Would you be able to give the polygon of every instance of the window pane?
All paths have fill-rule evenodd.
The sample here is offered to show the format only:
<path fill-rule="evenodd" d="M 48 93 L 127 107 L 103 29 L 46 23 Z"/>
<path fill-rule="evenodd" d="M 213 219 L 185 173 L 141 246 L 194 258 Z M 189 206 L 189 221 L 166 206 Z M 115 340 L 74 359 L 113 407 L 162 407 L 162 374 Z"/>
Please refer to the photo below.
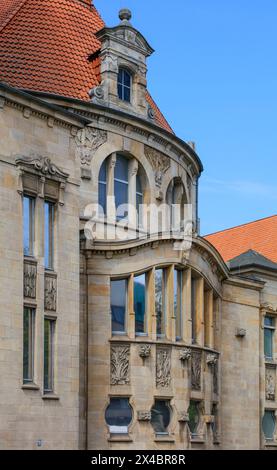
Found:
<path fill-rule="evenodd" d="M 129 398 L 110 398 L 110 404 L 106 410 L 105 417 L 106 423 L 109 425 L 111 433 L 128 434 L 128 428 L 132 420 L 132 409 L 129 403 Z"/>
<path fill-rule="evenodd" d="M 181 339 L 182 335 L 182 271 L 176 270 L 174 270 L 174 312 L 176 320 L 176 337 L 177 339 Z"/>
<path fill-rule="evenodd" d="M 121 155 L 117 155 L 116 163 L 115 168 L 115 179 L 128 183 L 128 174 L 129 162 L 125 157 Z"/>
<path fill-rule="evenodd" d="M 130 102 L 131 98 L 131 91 L 129 87 L 128 89 L 125 85 L 124 90 L 124 98 L 123 96 L 124 101 Z"/>
<path fill-rule="evenodd" d="M 134 303 L 135 317 L 136 329 L 136 333 L 145 333 L 145 312 L 146 304 L 145 300 L 146 296 L 146 275 L 144 274 L 134 278 Z"/>
<path fill-rule="evenodd" d="M 124 82 L 123 82 L 125 86 L 130 88 L 131 86 L 131 77 L 129 73 L 125 70 L 123 72 L 123 76 Z"/>
<path fill-rule="evenodd" d="M 44 222 L 44 245 L 45 267 L 52 270 L 53 264 L 54 232 L 54 204 L 49 202 L 45 202 L 44 207 L 44 215 L 45 213 Z"/>
<path fill-rule="evenodd" d="M 263 416 L 262 426 L 265 438 L 268 440 L 273 440 L 275 431 L 276 423 L 275 415 L 274 411 L 265 411 L 264 418 Z"/>
<path fill-rule="evenodd" d="M 200 419 L 199 408 L 199 404 L 196 402 L 191 401 L 188 412 L 189 416 L 189 427 L 190 431 L 192 434 L 196 434 L 199 425 Z"/>
<path fill-rule="evenodd" d="M 125 332 L 126 305 L 127 287 L 127 280 L 116 280 L 111 282 L 111 301 L 112 323 L 112 332 Z"/>
<path fill-rule="evenodd" d="M 24 242 L 24 255 L 28 256 L 32 256 L 33 254 L 34 229 L 34 199 L 26 196 L 24 196 L 23 201 L 23 225 L 24 239 L 23 244 Z"/>
<path fill-rule="evenodd" d="M 272 359 L 273 357 L 273 338 L 274 330 L 268 329 L 269 328 L 264 328 L 264 347 L 265 357 L 268 358 Z"/>
<path fill-rule="evenodd" d="M 274 318 L 272 317 L 266 316 L 264 320 L 264 324 L 265 326 L 274 327 L 275 325 Z"/>
<path fill-rule="evenodd" d="M 164 280 L 165 274 L 163 269 L 157 269 L 155 272 L 155 308 L 157 319 L 157 335 L 164 335 L 165 333 L 165 291 L 164 284 L 165 284 Z"/>
<path fill-rule="evenodd" d="M 53 367 L 53 355 L 54 337 L 54 333 L 55 323 L 53 320 L 45 319 L 44 322 L 44 392 L 53 392 L 53 378 L 54 374 Z"/>
<path fill-rule="evenodd" d="M 34 350 L 34 317 L 35 313 L 33 309 L 28 308 L 24 308 L 23 329 L 23 382 L 28 383 L 33 381 L 33 372 Z"/>
<path fill-rule="evenodd" d="M 128 184 L 123 183 L 116 181 L 115 182 L 115 202 L 117 218 L 118 220 L 129 217 L 128 216 Z"/>
<path fill-rule="evenodd" d="M 99 174 L 99 182 L 106 183 L 107 181 L 107 161 L 105 160 L 101 166 Z"/>
<path fill-rule="evenodd" d="M 156 434 L 168 434 L 167 429 L 169 425 L 170 421 L 170 411 L 169 404 L 167 401 L 161 400 L 156 400 L 154 405 L 151 411 L 151 423 L 153 427 Z"/>

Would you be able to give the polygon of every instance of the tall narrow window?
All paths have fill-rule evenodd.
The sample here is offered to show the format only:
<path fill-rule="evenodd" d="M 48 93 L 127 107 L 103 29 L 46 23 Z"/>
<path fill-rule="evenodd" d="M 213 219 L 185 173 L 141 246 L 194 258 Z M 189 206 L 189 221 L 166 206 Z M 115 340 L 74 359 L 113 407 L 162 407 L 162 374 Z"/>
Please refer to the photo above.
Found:
<path fill-rule="evenodd" d="M 128 159 L 121 155 L 118 154 L 115 167 L 114 180 L 115 203 L 117 214 L 117 220 L 120 220 L 124 218 L 128 217 L 128 186 L 129 186 L 128 182 L 129 164 Z"/>
<path fill-rule="evenodd" d="M 34 344 L 35 322 L 35 310 L 31 308 L 24 307 L 23 330 L 23 383 L 26 384 L 34 382 Z"/>
<path fill-rule="evenodd" d="M 121 280 L 111 280 L 111 303 L 112 325 L 112 330 L 113 334 L 121 334 L 126 332 L 125 321 L 126 323 L 126 314 L 127 292 L 127 279 Z"/>
<path fill-rule="evenodd" d="M 165 290 L 166 280 L 166 271 L 163 269 L 156 269 L 155 274 L 155 308 L 157 320 L 157 335 L 161 337 L 165 335 L 165 328 L 166 306 Z"/>
<path fill-rule="evenodd" d="M 145 319 L 146 307 L 146 274 L 139 275 L 134 278 L 134 299 L 135 321 L 135 328 L 136 334 L 144 334 L 146 331 Z"/>
<path fill-rule="evenodd" d="M 54 346 L 55 324 L 55 320 L 49 319 L 45 319 L 44 322 L 44 393 L 50 393 L 54 391 Z"/>
<path fill-rule="evenodd" d="M 120 69 L 118 75 L 118 97 L 122 100 L 128 102 L 132 101 L 131 100 L 131 88 L 132 78 L 130 74 L 127 70 L 123 69 Z"/>
<path fill-rule="evenodd" d="M 180 270 L 175 269 L 174 272 L 174 314 L 176 321 L 176 340 L 179 341 L 182 339 L 182 271 Z"/>
<path fill-rule="evenodd" d="M 142 188 L 141 179 L 139 175 L 137 175 L 136 182 L 136 207 L 138 218 L 138 226 L 142 226 L 143 224 L 143 212 L 142 208 L 143 202 L 143 193 Z"/>
<path fill-rule="evenodd" d="M 265 438 L 267 441 L 271 441 L 274 439 L 274 435 L 276 427 L 276 423 L 275 412 L 272 410 L 266 410 L 262 421 L 262 425 L 263 431 Z"/>
<path fill-rule="evenodd" d="M 273 359 L 273 344 L 275 329 L 275 321 L 274 317 L 266 316 L 264 320 L 264 350 L 265 358 L 271 360 Z"/>
<path fill-rule="evenodd" d="M 200 410 L 199 412 L 200 403 L 195 401 L 191 401 L 190 404 L 188 411 L 189 419 L 188 425 L 192 436 L 193 437 L 197 436 L 197 434 L 200 422 Z"/>
<path fill-rule="evenodd" d="M 191 280 L 191 310 L 192 330 L 192 342 L 193 344 L 196 343 L 196 319 L 197 311 L 196 300 L 197 288 L 196 290 L 197 283 L 197 279 L 193 278 Z"/>
<path fill-rule="evenodd" d="M 45 268 L 49 269 L 53 269 L 54 259 L 54 204 L 45 200 L 44 207 L 44 215 L 45 213 L 44 222 L 44 250 L 45 264 Z"/>
<path fill-rule="evenodd" d="M 107 212 L 107 160 L 105 160 L 102 165 L 100 170 L 99 177 L 99 185 L 98 183 L 99 189 L 99 206 L 103 208 L 103 213 L 106 214 Z"/>
<path fill-rule="evenodd" d="M 34 217 L 35 199 L 28 196 L 24 196 L 23 201 L 23 225 L 24 237 L 23 241 L 24 245 L 24 256 L 33 256 L 34 252 L 33 253 L 34 245 Z"/>

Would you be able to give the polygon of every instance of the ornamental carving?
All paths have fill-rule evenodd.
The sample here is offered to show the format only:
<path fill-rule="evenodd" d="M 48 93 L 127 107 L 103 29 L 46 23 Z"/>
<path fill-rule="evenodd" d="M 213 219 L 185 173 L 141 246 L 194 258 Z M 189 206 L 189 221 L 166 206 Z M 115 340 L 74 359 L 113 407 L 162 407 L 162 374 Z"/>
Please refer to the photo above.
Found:
<path fill-rule="evenodd" d="M 45 278 L 45 310 L 50 311 L 56 311 L 57 299 L 57 278 L 53 276 L 46 275 Z"/>
<path fill-rule="evenodd" d="M 82 165 L 90 165 L 92 160 L 93 155 L 97 149 L 107 141 L 107 131 L 105 131 L 89 127 L 85 128 L 81 129 L 77 132 L 75 139 L 76 147 L 76 155 L 80 160 Z"/>
<path fill-rule="evenodd" d="M 169 349 L 167 348 L 158 348 L 157 350 L 156 365 L 156 383 L 157 387 L 164 388 L 169 387 L 171 382 L 171 354 Z"/>
<path fill-rule="evenodd" d="M 216 355 L 214 354 L 208 354 L 206 358 L 206 361 L 207 365 L 211 366 L 215 366 L 217 363 L 218 359 Z"/>
<path fill-rule="evenodd" d="M 266 368 L 265 384 L 266 388 L 266 399 L 270 401 L 275 401 L 276 387 L 276 372 L 275 368 Z"/>
<path fill-rule="evenodd" d="M 143 421 L 148 422 L 146 421 L 151 421 L 151 411 L 138 411 L 137 416 L 137 420 L 139 421 Z"/>
<path fill-rule="evenodd" d="M 180 351 L 180 356 L 179 356 L 181 361 L 185 362 L 189 360 L 190 358 L 191 360 L 191 357 L 192 353 L 190 348 L 184 348 L 184 349 Z"/>
<path fill-rule="evenodd" d="M 151 147 L 145 145 L 145 154 L 155 172 L 155 182 L 157 187 L 160 188 L 162 185 L 163 177 L 170 167 L 171 165 L 170 158 L 156 150 Z"/>
<path fill-rule="evenodd" d="M 187 412 L 185 411 L 183 411 L 178 414 L 178 422 L 183 423 L 189 422 L 189 416 Z"/>
<path fill-rule="evenodd" d="M 142 358 L 146 358 L 150 356 L 151 354 L 151 345 L 141 345 L 139 349 L 139 356 Z"/>
<path fill-rule="evenodd" d="M 129 384 L 130 380 L 130 346 L 120 345 L 115 345 L 111 347 L 111 385 L 124 385 Z"/>
<path fill-rule="evenodd" d="M 191 370 L 191 385 L 193 390 L 201 390 L 201 368 L 202 352 L 198 350 L 194 350 L 192 351 Z"/>
<path fill-rule="evenodd" d="M 24 266 L 24 297 L 35 299 L 36 297 L 36 284 L 37 272 L 37 268 L 36 264 L 26 263 L 25 261 Z"/>
<path fill-rule="evenodd" d="M 57 177 L 63 179 L 67 179 L 69 175 L 63 171 L 53 163 L 49 157 L 45 157 L 34 154 L 29 157 L 22 156 L 16 159 L 16 164 L 21 165 L 28 169 L 36 171 L 40 173 L 46 177 Z"/>

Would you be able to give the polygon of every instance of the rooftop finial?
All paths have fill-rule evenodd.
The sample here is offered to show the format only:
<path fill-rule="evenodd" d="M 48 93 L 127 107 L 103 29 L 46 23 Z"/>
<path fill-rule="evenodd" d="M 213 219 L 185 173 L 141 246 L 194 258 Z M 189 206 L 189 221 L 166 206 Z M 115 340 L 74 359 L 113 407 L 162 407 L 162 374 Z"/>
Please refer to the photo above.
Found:
<path fill-rule="evenodd" d="M 129 22 L 132 17 L 132 14 L 130 10 L 126 8 L 119 10 L 119 17 L 122 22 Z"/>

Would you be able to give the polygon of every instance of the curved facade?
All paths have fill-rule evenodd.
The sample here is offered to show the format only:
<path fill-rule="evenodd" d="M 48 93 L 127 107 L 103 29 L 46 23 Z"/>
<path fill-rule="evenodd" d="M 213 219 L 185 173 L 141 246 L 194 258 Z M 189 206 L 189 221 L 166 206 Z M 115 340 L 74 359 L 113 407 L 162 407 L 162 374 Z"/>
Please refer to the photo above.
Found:
<path fill-rule="evenodd" d="M 9 11 L 2 13 L 3 57 L 8 58 L 10 39 L 16 32 L 25 38 L 24 24 L 16 17 L 19 10 L 27 23 L 33 17 L 41 32 L 47 29 L 47 12 L 57 12 L 53 25 L 64 21 L 64 49 L 77 42 L 81 21 L 92 25 L 93 38 L 89 40 L 84 29 L 86 57 L 79 51 L 73 59 L 82 67 L 77 75 L 63 69 L 58 87 L 53 74 L 49 84 L 37 78 L 45 73 L 36 57 L 25 57 L 19 78 L 4 59 L 0 78 L 9 84 L 0 84 L 1 159 L 0 166 L 1 219 L 7 222 L 0 226 L 0 289 L 1 331 L 3 338 L 0 369 L 6 380 L 1 392 L 0 446 L 4 448 L 89 449 L 234 449 L 275 447 L 276 373 L 275 323 L 277 302 L 276 266 L 264 265 L 260 259 L 247 273 L 226 264 L 217 250 L 199 234 L 198 207 L 198 183 L 203 167 L 192 143 L 185 143 L 176 136 L 147 91 L 147 59 L 154 51 L 144 37 L 130 23 L 131 16 L 128 10 L 120 11 L 120 25 L 108 29 L 90 3 L 74 0 L 69 3 L 78 23 L 78 33 L 71 29 L 65 11 L 59 17 L 58 2 L 51 0 L 43 15 L 37 15 L 32 0 L 12 3 Z M 46 65 L 54 74 L 56 64 L 45 55 Z M 19 60 L 25 52 L 19 48 L 16 52 Z M 43 34 L 40 43 L 44 54 L 45 39 Z"/>

